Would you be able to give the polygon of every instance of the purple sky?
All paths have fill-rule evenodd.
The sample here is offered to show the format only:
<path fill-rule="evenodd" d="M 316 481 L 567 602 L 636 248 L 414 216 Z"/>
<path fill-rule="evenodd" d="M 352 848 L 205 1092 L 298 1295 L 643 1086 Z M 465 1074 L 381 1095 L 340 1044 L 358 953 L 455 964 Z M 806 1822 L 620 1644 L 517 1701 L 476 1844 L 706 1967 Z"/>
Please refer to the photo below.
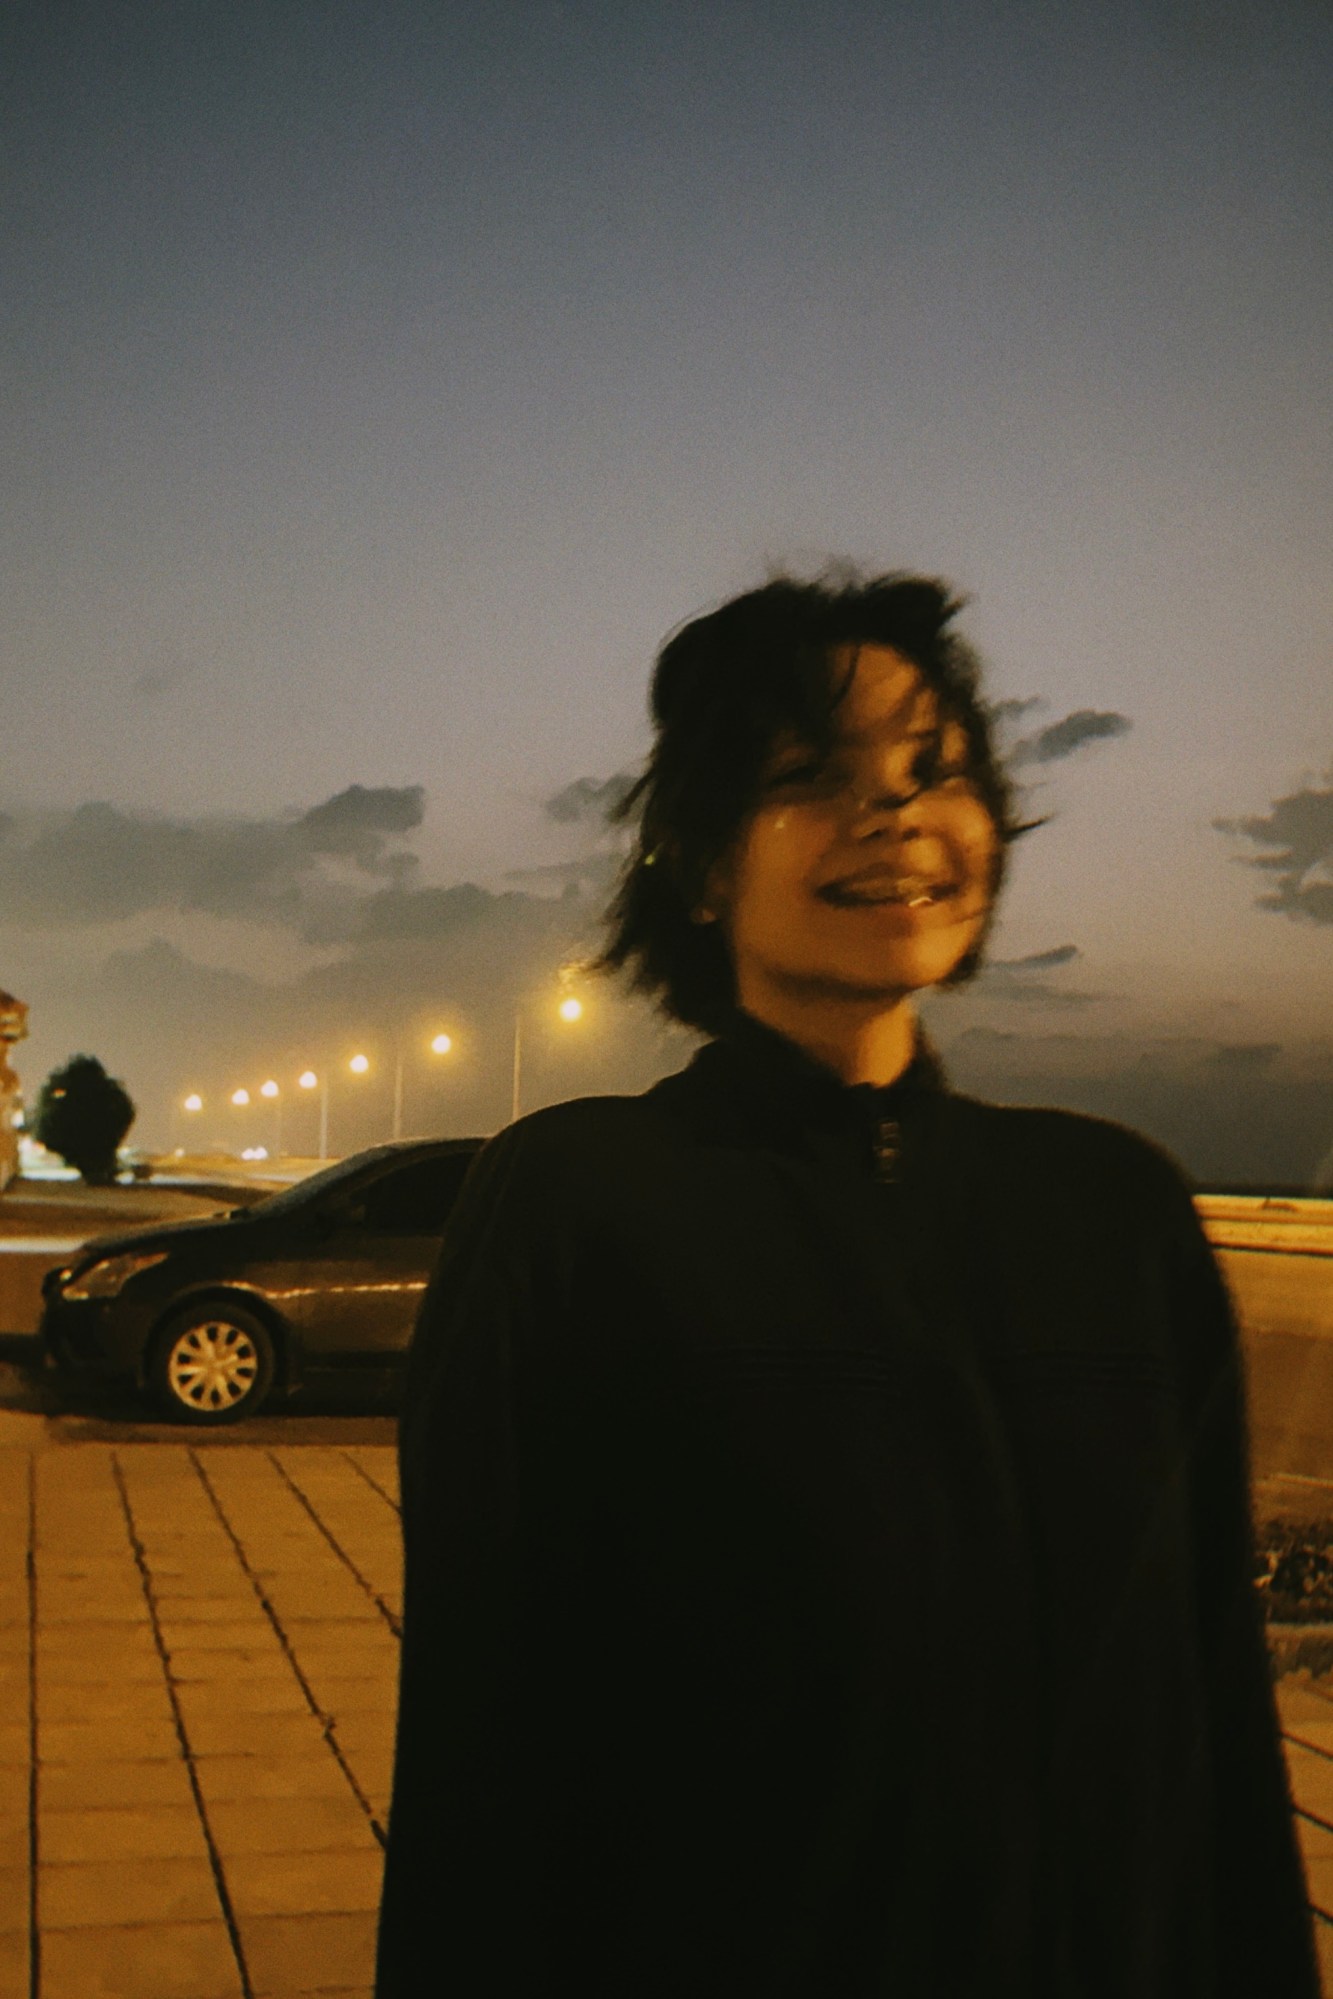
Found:
<path fill-rule="evenodd" d="M 510 873 L 578 860 L 599 836 L 545 809 L 570 782 L 632 767 L 645 748 L 644 691 L 652 652 L 672 624 L 781 562 L 808 569 L 830 555 L 942 572 L 968 593 L 995 700 L 1027 701 L 1015 739 L 1089 710 L 1130 725 L 1022 773 L 1055 821 L 1019 850 L 995 955 L 1060 961 L 998 972 L 933 1015 L 969 1088 L 1056 1093 L 1156 1126 L 1203 1171 L 1308 1176 L 1333 1140 L 1333 566 L 1333 17 L 1320 0 L 1142 0 L 1142 4 L 504 4 L 15 4 L 1 24 L 5 347 L 1 807 L 9 813 L 5 983 L 34 1003 L 27 1079 L 83 1045 L 120 1067 L 161 1141 L 170 1098 L 380 1030 L 386 1017 L 470 1007 L 489 1062 L 508 1031 L 484 998 L 560 953 L 527 902 L 466 921 L 418 892 L 471 880 L 495 892 L 555 883 Z M 294 859 L 292 823 L 350 786 L 425 789 L 422 823 Z M 1201 1136 L 1143 1092 L 1144 1068 L 1216 1103 L 1242 1074 L 1277 1120 L 1271 1140 Z M 623 1022 L 535 1089 L 634 1087 L 678 1053 Z M 390 884 L 410 894 L 417 957 L 328 911 Z M 482 1072 L 457 1114 L 497 1122 Z M 105 800 L 115 824 L 69 815 Z"/>

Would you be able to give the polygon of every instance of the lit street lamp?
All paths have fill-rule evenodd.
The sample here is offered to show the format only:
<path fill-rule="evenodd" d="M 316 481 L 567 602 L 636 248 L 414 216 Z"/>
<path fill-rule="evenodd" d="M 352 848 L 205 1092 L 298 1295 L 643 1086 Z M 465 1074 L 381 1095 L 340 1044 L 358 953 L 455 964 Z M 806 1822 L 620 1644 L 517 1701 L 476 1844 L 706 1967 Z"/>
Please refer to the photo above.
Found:
<path fill-rule="evenodd" d="M 305 1089 L 318 1089 L 320 1093 L 320 1124 L 319 1157 L 322 1162 L 329 1158 L 329 1076 L 326 1070 L 322 1076 L 311 1070 L 305 1070 L 298 1079 L 298 1086 Z M 354 1075 L 361 1076 L 369 1073 L 370 1061 L 364 1054 L 358 1053 L 349 1060 L 348 1069 Z"/>
<path fill-rule="evenodd" d="M 405 1067 L 405 1042 L 400 1035 L 395 1042 L 394 1086 L 393 1101 L 392 1134 L 394 1142 L 400 1141 L 403 1134 L 403 1114 Z M 453 1045 L 451 1037 L 446 1033 L 441 1032 L 436 1034 L 429 1044 L 430 1051 L 439 1057 L 449 1053 Z"/>
<path fill-rule="evenodd" d="M 282 1158 L 282 1108 L 280 1087 L 275 1079 L 268 1079 L 260 1087 L 260 1095 L 274 1104 L 274 1158 Z"/>
<path fill-rule="evenodd" d="M 511 1110 L 511 1121 L 517 1121 L 520 1114 L 522 1065 L 522 1021 L 525 998 L 519 998 L 515 1007 L 513 1049 Z M 568 1024 L 580 1019 L 584 1010 L 581 1002 L 572 995 L 567 995 L 556 1007 L 557 1016 Z M 535 999 L 536 995 L 528 995 L 527 999 Z"/>

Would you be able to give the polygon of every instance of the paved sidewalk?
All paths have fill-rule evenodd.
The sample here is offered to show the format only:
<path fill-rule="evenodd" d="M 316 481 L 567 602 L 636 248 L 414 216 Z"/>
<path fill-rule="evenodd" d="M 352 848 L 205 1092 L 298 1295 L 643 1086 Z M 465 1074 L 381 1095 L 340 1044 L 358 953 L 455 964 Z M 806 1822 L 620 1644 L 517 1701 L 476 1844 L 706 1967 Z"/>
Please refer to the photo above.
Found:
<path fill-rule="evenodd" d="M 0 1977 L 2 1999 L 288 1999 L 315 1993 L 368 1999 L 390 1777 L 400 1601 L 400 1552 L 393 1449 L 154 1445 L 0 1448 Z"/>
<path fill-rule="evenodd" d="M 393 1448 L 207 1443 L 0 1447 L 0 1999 L 369 1999 L 390 1775 L 401 1577 Z M 1329 1995 L 1333 1999 L 1333 1680 L 1288 1677 L 1278 1688 L 1300 1834 Z"/>

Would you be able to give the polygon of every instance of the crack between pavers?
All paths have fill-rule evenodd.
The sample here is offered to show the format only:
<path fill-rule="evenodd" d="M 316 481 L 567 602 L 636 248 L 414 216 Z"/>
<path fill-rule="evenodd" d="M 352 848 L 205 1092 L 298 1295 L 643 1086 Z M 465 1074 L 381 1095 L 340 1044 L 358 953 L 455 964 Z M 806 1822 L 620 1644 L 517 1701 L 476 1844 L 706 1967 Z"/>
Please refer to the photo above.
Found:
<path fill-rule="evenodd" d="M 132 1505 L 117 1452 L 113 1449 L 110 1454 L 112 1471 L 123 1510 L 131 1546 L 140 1577 L 175 1725 L 205 1842 L 211 1870 L 241 1982 L 244 1999 L 254 1999 L 254 1991 L 245 1960 L 237 1919 L 226 1882 L 221 1856 L 211 1828 L 174 1681 L 171 1674 L 169 1655 L 162 1631 L 144 1546 L 136 1531 Z"/>
<path fill-rule="evenodd" d="M 401 1621 L 360 1571 L 319 1515 L 310 1500 L 270 1449 L 266 1455 L 338 1557 L 342 1561 L 364 1592 L 368 1596 L 389 1626 L 395 1638 L 401 1640 L 402 1632 Z"/>
<path fill-rule="evenodd" d="M 36 1453 L 29 1450 L 27 1469 L 28 1524 L 26 1566 L 29 1620 L 29 1929 L 29 1999 L 38 1999 L 40 1976 L 40 1936 L 38 1922 L 38 1756 L 37 1729 L 37 1580 L 35 1556 L 36 1534 Z"/>
<path fill-rule="evenodd" d="M 381 1848 L 387 1845 L 386 1830 L 381 1825 L 369 1798 L 360 1785 L 336 1738 L 334 1718 L 321 1708 L 298 1662 L 275 1608 L 250 1564 L 195 1449 L 189 1448 L 187 1455 L 204 1489 L 264 1612 L 267 1616 L 312 1714 L 320 1722 L 323 1736 L 363 1811 Z"/>
<path fill-rule="evenodd" d="M 401 1520 L 401 1505 L 361 1464 L 347 1448 L 341 1448 L 339 1454 L 384 1501 Z"/>

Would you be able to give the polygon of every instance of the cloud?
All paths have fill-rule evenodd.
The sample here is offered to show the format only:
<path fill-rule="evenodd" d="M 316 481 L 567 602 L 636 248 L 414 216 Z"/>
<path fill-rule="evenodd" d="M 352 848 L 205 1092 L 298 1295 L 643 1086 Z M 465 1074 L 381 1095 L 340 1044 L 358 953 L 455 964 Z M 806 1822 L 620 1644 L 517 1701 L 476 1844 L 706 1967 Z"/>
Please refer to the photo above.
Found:
<path fill-rule="evenodd" d="M 1071 943 L 1012 960 L 996 960 L 991 962 L 990 969 L 1011 973 L 1050 969 L 1080 960 L 1082 956 L 1080 949 Z"/>
<path fill-rule="evenodd" d="M 1037 975 L 1080 962 L 1083 955 L 1078 946 L 1065 944 L 1015 959 L 987 961 L 979 977 L 978 994 L 984 998 L 1044 1005 L 1062 1009 L 1074 1009 L 1105 1001 L 1116 996 L 1066 987 Z"/>
<path fill-rule="evenodd" d="M 1143 1133 L 1170 1151 L 1202 1187 L 1247 1186 L 1311 1191 L 1329 1169 L 1331 1124 L 1328 1089 L 1333 1082 L 1333 1044 L 1228 1044 L 1189 1034 L 1165 1036 L 1133 1032 L 1009 1032 L 978 1023 L 949 1037 L 941 1012 L 939 1041 L 947 1074 L 955 1087 L 993 1102 L 1058 1106 L 1111 1120 Z"/>
<path fill-rule="evenodd" d="M 0 917 L 12 924 L 48 929 L 102 925 L 157 911 L 234 918 L 285 928 L 312 942 L 335 941 L 355 929 L 357 910 L 367 893 L 387 880 L 400 885 L 418 864 L 398 843 L 421 823 L 425 797 L 420 787 L 368 789 L 355 784 L 297 818 L 184 820 L 137 814 L 101 801 L 39 819 L 26 830 L 13 821 L 4 830 L 7 864 L 0 877 Z"/>
<path fill-rule="evenodd" d="M 568 784 L 545 801 L 544 809 L 549 817 L 561 823 L 605 823 L 614 809 L 621 803 L 635 781 L 636 773 L 622 770 L 605 780 L 582 777 Z"/>
<path fill-rule="evenodd" d="M 1012 769 L 1028 764 L 1044 764 L 1064 759 L 1088 743 L 1121 737 L 1130 731 L 1132 724 L 1129 718 L 1117 711 L 1076 710 L 1035 734 L 1019 739 L 1008 753 L 1007 761 Z"/>
<path fill-rule="evenodd" d="M 1270 1068 L 1282 1052 L 1282 1044 L 1274 1042 L 1221 1044 L 1204 1057 L 1209 1064 L 1233 1074 L 1251 1075 Z"/>
<path fill-rule="evenodd" d="M 1255 898 L 1255 907 L 1319 924 L 1333 924 L 1333 774 L 1331 770 L 1322 781 L 1328 788 L 1305 787 L 1273 802 L 1269 814 L 1211 821 L 1214 830 L 1273 851 L 1236 857 L 1242 864 L 1277 877 L 1275 888 Z"/>
<path fill-rule="evenodd" d="M 989 704 L 988 711 L 992 721 L 1002 729 L 1019 721 L 1029 713 L 1046 705 L 1043 696 L 1024 698 L 1008 698 Z"/>

